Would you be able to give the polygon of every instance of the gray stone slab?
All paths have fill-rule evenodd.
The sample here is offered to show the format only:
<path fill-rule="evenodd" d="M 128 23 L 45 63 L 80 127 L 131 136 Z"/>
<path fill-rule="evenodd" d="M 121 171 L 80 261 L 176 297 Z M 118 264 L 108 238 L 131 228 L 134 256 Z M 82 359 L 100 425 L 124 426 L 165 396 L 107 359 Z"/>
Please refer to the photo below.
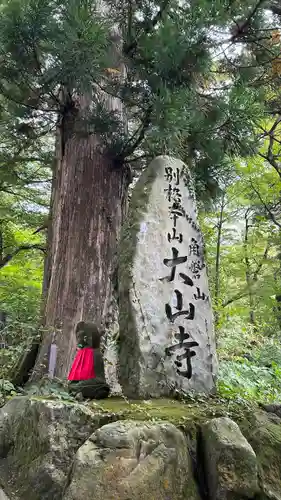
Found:
<path fill-rule="evenodd" d="M 212 311 L 204 256 L 203 239 L 198 224 L 194 191 L 187 167 L 179 160 L 165 156 L 155 158 L 140 178 L 133 192 L 128 217 L 121 236 L 119 263 L 119 316 L 120 334 L 119 357 L 119 375 L 124 394 L 130 397 L 156 397 L 169 395 L 175 390 L 187 392 L 192 389 L 199 392 L 209 392 L 214 390 L 217 365 Z"/>

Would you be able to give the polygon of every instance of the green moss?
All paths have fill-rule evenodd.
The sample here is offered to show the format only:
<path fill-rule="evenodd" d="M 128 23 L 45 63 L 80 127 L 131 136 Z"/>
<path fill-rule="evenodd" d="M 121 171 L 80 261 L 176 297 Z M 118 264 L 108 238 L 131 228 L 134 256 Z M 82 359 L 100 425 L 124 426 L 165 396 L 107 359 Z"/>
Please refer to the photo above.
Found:
<path fill-rule="evenodd" d="M 38 498 L 34 492 L 30 487 L 30 471 L 36 470 L 37 464 L 44 457 L 48 450 L 48 444 L 47 437 L 43 432 L 46 427 L 43 422 L 44 418 L 43 412 L 34 405 L 30 405 L 28 398 L 20 396 L 13 399 L 7 404 L 13 405 L 8 409 L 9 419 L 9 433 L 12 443 L 6 459 L 2 463 L 3 468 L 1 471 L 5 484 L 5 489 L 9 494 L 9 488 L 22 492 L 25 489 L 28 493 L 28 497 L 32 500 Z"/>
<path fill-rule="evenodd" d="M 52 394 L 48 396 L 34 396 L 29 399 L 36 401 L 42 401 L 42 408 L 37 405 L 27 407 L 28 411 L 24 412 L 25 418 L 18 420 L 16 429 L 12 430 L 15 436 L 15 445 L 20 457 L 20 462 L 24 465 L 26 461 L 30 462 L 47 450 L 47 436 L 42 436 L 42 430 L 45 426 L 39 424 L 45 419 L 44 410 L 46 400 L 55 401 L 66 406 L 77 408 L 77 413 L 91 412 L 95 415 L 114 415 L 116 420 L 126 419 L 144 421 L 168 421 L 180 428 L 187 434 L 194 437 L 199 426 L 207 420 L 221 416 L 228 416 L 239 424 L 245 422 L 257 409 L 256 405 L 248 406 L 239 402 L 222 400 L 214 397 L 198 397 L 188 401 L 180 401 L 166 398 L 145 400 L 129 400 L 122 398 L 113 397 L 103 400 L 81 403 L 59 399 Z M 30 438 L 32 434 L 33 449 L 30 448 Z M 15 398 L 21 400 L 26 398 Z"/>
<path fill-rule="evenodd" d="M 276 415 L 266 413 L 262 411 L 256 411 L 246 419 L 239 423 L 242 432 L 253 448 L 257 456 L 260 476 L 262 487 L 265 492 L 274 492 L 274 494 L 280 495 L 281 485 L 281 420 Z"/>
<path fill-rule="evenodd" d="M 104 414 L 114 414 L 117 419 L 168 421 L 178 426 L 182 426 L 187 428 L 193 425 L 197 426 L 209 419 L 221 416 L 227 416 L 235 421 L 240 425 L 240 422 L 244 423 L 247 418 L 253 415 L 258 409 L 257 405 L 249 405 L 243 402 L 231 401 L 224 400 L 214 397 L 203 396 L 193 397 L 187 401 L 180 401 L 173 399 L 165 398 L 142 400 L 131 400 L 123 398 L 112 397 L 102 400 L 94 400 L 81 403 L 74 400 L 68 400 L 62 399 L 51 392 L 49 395 L 33 396 L 29 398 L 22 397 L 12 398 L 21 401 L 25 400 L 42 401 L 42 411 L 39 412 L 38 405 L 29 406 L 28 418 L 19 421 L 15 430 L 17 446 L 21 446 L 21 436 L 34 434 L 39 429 L 38 421 L 44 419 L 44 413 L 45 401 L 56 401 L 56 403 L 76 408 L 78 413 L 90 412 L 95 415 Z M 38 436 L 38 440 L 43 439 L 43 435 Z"/>
<path fill-rule="evenodd" d="M 43 413 L 39 413 L 36 405 L 30 405 L 26 410 L 22 418 L 17 420 L 13 431 L 14 435 L 14 449 L 13 453 L 17 458 L 17 463 L 23 467 L 27 466 L 35 459 L 47 452 L 48 448 L 48 443 L 47 436 L 43 436 L 39 429 L 44 428 L 44 424 L 40 426 L 40 420 L 43 424 L 44 415 Z"/>
<path fill-rule="evenodd" d="M 214 498 L 219 490 L 222 494 L 222 497 L 227 490 L 227 498 L 234 500 L 239 494 L 239 498 L 245 497 L 252 498 L 257 491 L 259 491 L 257 473 L 257 463 L 256 458 L 249 445 L 241 434 L 239 427 L 234 421 L 228 418 L 219 418 L 211 421 L 202 426 L 202 439 L 204 454 L 204 463 L 208 472 L 208 483 L 210 496 Z"/>
<path fill-rule="evenodd" d="M 139 369 L 137 361 L 141 357 L 134 316 L 131 305 L 130 298 L 130 291 L 132 287 L 132 267 L 135 255 L 137 243 L 137 237 L 140 227 L 140 223 L 147 206 L 152 188 L 152 186 L 157 174 L 157 170 L 154 163 L 142 175 L 135 187 L 130 203 L 127 217 L 122 229 L 120 240 L 118 256 L 118 277 L 119 331 L 120 331 L 118 344 L 119 356 L 119 374 L 124 393 L 128 397 L 134 398 L 138 397 L 139 377 Z"/>
<path fill-rule="evenodd" d="M 130 401 L 124 399 L 110 398 L 109 399 L 97 402 L 91 402 L 89 406 L 99 412 L 113 412 L 121 419 L 127 419 L 145 421 L 169 421 L 181 429 L 193 439 L 197 432 L 199 426 L 207 420 L 221 416 L 227 416 L 237 421 L 241 420 L 251 409 L 243 406 L 239 403 L 234 403 L 224 402 L 218 399 L 203 399 L 188 403 L 165 398 L 159 399 L 153 399 L 146 401 L 139 400 L 139 401 L 134 400 Z"/>
<path fill-rule="evenodd" d="M 188 481 L 188 483 L 185 489 L 183 500 L 187 500 L 185 499 L 192 500 L 197 499 L 199 500 L 201 498 L 198 491 L 198 487 L 195 481 L 193 479 L 192 481 Z"/>
<path fill-rule="evenodd" d="M 259 473 L 263 499 L 280 497 L 281 457 L 281 420 L 274 414 L 269 414 L 259 409 L 257 405 L 250 405 L 240 401 L 228 401 L 213 397 L 197 397 L 184 402 L 165 398 L 145 401 L 141 400 L 128 400 L 120 398 L 110 398 L 100 401 L 92 401 L 81 404 L 68 401 L 62 401 L 51 394 L 49 399 L 66 406 L 71 405 L 77 413 L 75 417 L 83 425 L 81 418 L 85 412 L 97 418 L 97 428 L 111 421 L 125 419 L 143 421 L 169 421 L 182 430 L 188 438 L 190 448 L 193 454 L 196 449 L 196 439 L 198 430 L 204 422 L 215 417 L 228 416 L 238 424 L 242 432 L 253 448 L 257 456 L 259 468 Z M 34 402 L 42 399 L 42 405 L 38 404 L 30 405 L 29 398 L 22 397 L 14 398 L 10 410 L 15 417 L 10 424 L 10 432 L 13 436 L 13 445 L 11 452 L 19 467 L 15 480 L 17 485 L 24 485 L 28 483 L 28 470 L 34 469 L 48 450 L 48 436 L 44 435 L 48 424 L 43 422 L 47 415 L 44 411 L 46 397 L 31 397 Z M 23 418 L 18 418 L 19 413 Z"/>

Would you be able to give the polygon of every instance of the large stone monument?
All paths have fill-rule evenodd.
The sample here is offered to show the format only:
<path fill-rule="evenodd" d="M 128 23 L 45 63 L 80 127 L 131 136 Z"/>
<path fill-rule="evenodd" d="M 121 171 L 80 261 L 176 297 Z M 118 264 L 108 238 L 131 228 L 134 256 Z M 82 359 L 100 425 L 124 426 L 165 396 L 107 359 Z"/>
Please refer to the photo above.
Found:
<path fill-rule="evenodd" d="M 197 223 L 194 191 L 188 169 L 181 161 L 164 155 L 155 159 L 138 181 L 132 195 L 128 217 L 122 232 L 119 259 L 119 380 L 125 395 L 132 398 L 169 396 L 176 390 L 186 393 L 191 390 L 199 392 L 210 392 L 214 390 L 217 367 L 212 313 L 204 255 L 203 239 Z"/>

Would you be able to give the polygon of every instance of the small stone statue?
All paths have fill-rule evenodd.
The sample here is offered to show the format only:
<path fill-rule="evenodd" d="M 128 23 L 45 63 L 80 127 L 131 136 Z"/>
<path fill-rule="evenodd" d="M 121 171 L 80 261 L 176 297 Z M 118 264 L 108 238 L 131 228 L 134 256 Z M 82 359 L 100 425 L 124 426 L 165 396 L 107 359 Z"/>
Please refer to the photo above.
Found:
<path fill-rule="evenodd" d="M 69 392 L 75 395 L 81 399 L 103 399 L 108 397 L 110 389 L 105 380 L 104 364 L 100 348 L 101 335 L 96 325 L 92 323 L 81 321 L 76 325 L 76 335 L 78 352 L 77 353 L 73 363 L 68 377 L 69 383 Z"/>

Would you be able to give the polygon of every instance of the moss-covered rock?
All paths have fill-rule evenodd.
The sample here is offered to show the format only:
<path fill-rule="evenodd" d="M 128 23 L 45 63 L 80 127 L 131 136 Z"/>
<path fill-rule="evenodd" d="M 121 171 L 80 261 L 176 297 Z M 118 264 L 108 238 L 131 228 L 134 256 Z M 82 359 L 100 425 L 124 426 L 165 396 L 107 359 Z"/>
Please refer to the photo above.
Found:
<path fill-rule="evenodd" d="M 0 476 L 8 492 L 15 493 L 22 500 L 27 500 L 61 499 L 62 491 L 64 487 L 71 462 L 77 450 L 98 427 L 115 419 L 113 414 L 95 412 L 84 405 L 25 397 L 17 397 L 8 402 L 0 411 Z"/>
<path fill-rule="evenodd" d="M 240 427 L 243 433 L 253 448 L 257 457 L 261 487 L 262 491 L 261 498 L 279 500 L 281 499 L 281 419 L 276 415 L 264 412 L 260 410 L 255 412 L 246 419 L 240 422 Z"/>
<path fill-rule="evenodd" d="M 224 499 L 229 500 L 240 498 L 253 498 L 259 490 L 257 461 L 256 456 L 251 446 L 241 432 L 237 424 L 230 419 L 225 417 L 210 420 L 202 426 L 202 431 L 204 454 L 204 463 L 209 495 L 210 500 L 220 500 Z"/>
<path fill-rule="evenodd" d="M 33 396 L 31 397 L 14 397 L 0 412 L 0 486 L 10 500 L 52 500 L 61 499 L 63 492 L 69 485 L 69 479 L 74 478 L 75 470 L 71 468 L 74 457 L 79 455 L 82 449 L 84 458 L 89 455 L 88 470 L 92 468 L 93 449 L 96 458 L 97 443 L 88 438 L 96 431 L 99 437 L 98 456 L 102 459 L 102 441 L 115 461 L 118 447 L 110 446 L 102 438 L 102 426 L 111 422 L 120 421 L 120 427 L 129 425 L 131 429 L 150 428 L 160 429 L 168 423 L 179 430 L 172 433 L 177 454 L 184 439 L 189 474 L 191 473 L 190 462 L 191 457 L 193 473 L 187 486 L 186 499 L 197 498 L 194 488 L 198 482 L 201 498 L 207 498 L 205 484 L 208 478 L 203 466 L 201 431 L 207 422 L 225 417 L 230 418 L 237 423 L 256 454 L 260 492 L 255 495 L 255 500 L 281 500 L 281 419 L 273 414 L 268 414 L 254 405 L 250 407 L 233 401 L 222 401 L 215 398 L 199 397 L 183 402 L 167 399 L 162 399 L 143 401 L 131 401 L 116 398 L 79 404 L 74 402 Z M 235 495 L 226 497 L 240 500 L 245 497 L 248 487 L 253 493 L 256 483 L 254 459 L 245 442 L 245 455 L 241 461 L 241 470 L 235 469 L 236 479 L 240 477 L 243 491 L 236 488 L 238 481 L 234 482 Z M 150 468 L 144 464 L 151 463 L 157 467 L 156 460 L 165 460 L 168 455 L 173 456 L 169 434 L 163 433 L 166 450 L 158 456 L 155 450 L 143 463 L 143 467 L 139 467 L 140 477 L 134 472 L 135 483 L 130 479 L 131 474 L 127 475 L 123 487 L 129 481 L 129 488 L 136 484 L 140 492 L 142 484 L 141 475 L 146 470 L 148 485 Z M 93 467 L 99 466 L 106 480 L 115 469 L 102 464 L 96 465 L 99 459 L 95 458 Z M 214 436 L 210 457 L 213 461 L 213 450 L 221 449 L 221 436 Z M 244 477 L 246 463 L 249 471 L 250 457 L 253 459 L 252 469 L 253 473 L 248 482 Z M 221 484 L 225 479 L 225 462 L 219 471 Z M 127 489 L 123 489 L 124 497 L 120 496 L 118 500 L 132 500 L 136 498 L 125 495 Z M 235 440 L 235 447 L 229 448 L 238 465 L 236 445 Z M 129 449 L 132 461 L 136 459 L 135 447 Z M 154 497 L 160 500 L 164 497 L 163 481 L 159 491 L 163 497 Z M 133 437 L 134 446 L 142 440 L 138 437 Z M 128 448 L 124 447 L 123 461 L 127 461 L 126 455 Z M 241 436 L 232 422 L 241 445 Z M 167 489 L 167 498 L 173 498 L 168 496 L 170 483 L 165 482 Z M 91 490 L 83 499 L 92 498 Z M 233 475 L 227 477 L 227 481 L 235 479 Z M 213 476 L 214 472 L 209 469 L 209 475 Z M 229 435 L 226 431 L 227 440 L 231 441 Z M 183 463 L 178 454 L 178 463 Z M 150 440 L 144 437 L 144 443 Z M 128 437 L 124 432 L 125 442 Z"/>
<path fill-rule="evenodd" d="M 152 421 L 169 421 L 181 429 L 186 433 L 184 434 L 195 435 L 200 425 L 210 419 L 223 416 L 229 417 L 238 422 L 251 414 L 253 409 L 236 402 L 224 402 L 219 399 L 201 396 L 200 397 L 184 401 L 167 398 L 143 400 L 131 400 L 120 398 L 111 398 L 101 401 L 88 403 L 97 411 L 108 413 L 114 412 L 120 418 L 125 419 Z"/>
<path fill-rule="evenodd" d="M 69 485 L 63 500 L 87 500 L 93 498 L 104 500 L 181 500 L 185 499 L 194 500 L 199 499 L 196 484 L 194 480 L 191 462 L 188 452 L 186 438 L 173 424 L 163 422 L 158 424 L 130 421 L 124 421 L 106 425 L 99 429 L 94 434 L 78 451 L 75 458 Z"/>

